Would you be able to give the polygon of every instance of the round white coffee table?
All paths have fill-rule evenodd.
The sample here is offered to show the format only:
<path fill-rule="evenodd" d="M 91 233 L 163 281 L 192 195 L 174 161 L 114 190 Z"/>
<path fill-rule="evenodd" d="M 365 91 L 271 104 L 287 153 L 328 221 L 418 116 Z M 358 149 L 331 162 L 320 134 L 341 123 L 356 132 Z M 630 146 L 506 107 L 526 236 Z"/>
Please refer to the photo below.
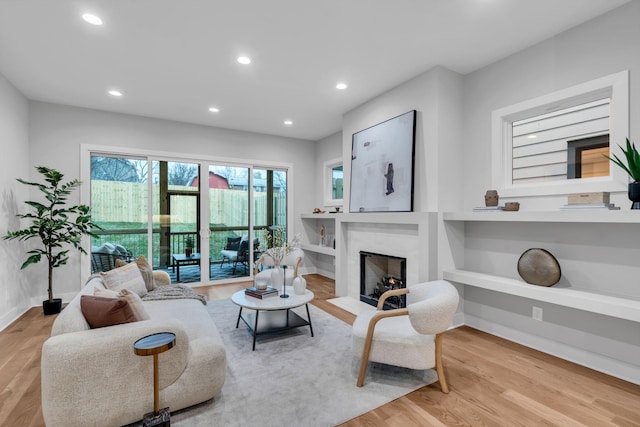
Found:
<path fill-rule="evenodd" d="M 294 293 L 292 287 L 286 286 L 286 292 L 289 298 L 280 298 L 279 295 L 269 297 L 262 299 L 256 298 L 246 295 L 244 290 L 238 291 L 232 295 L 231 300 L 240 307 L 236 327 L 237 329 L 241 320 L 245 323 L 252 333 L 253 337 L 253 350 L 255 350 L 256 339 L 258 335 L 279 332 L 305 326 L 309 326 L 312 338 L 314 336 L 309 311 L 308 303 L 313 300 L 314 296 L 313 292 L 305 289 L 305 293 L 300 295 Z M 307 319 L 305 319 L 290 309 L 305 305 L 307 314 Z M 243 309 L 248 309 L 254 312 L 243 314 Z"/>

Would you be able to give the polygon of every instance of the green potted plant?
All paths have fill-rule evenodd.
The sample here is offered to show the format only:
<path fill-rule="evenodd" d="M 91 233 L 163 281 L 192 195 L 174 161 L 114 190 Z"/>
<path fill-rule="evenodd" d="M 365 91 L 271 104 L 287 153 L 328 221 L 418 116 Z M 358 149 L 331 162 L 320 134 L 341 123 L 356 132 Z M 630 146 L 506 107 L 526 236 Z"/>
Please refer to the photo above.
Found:
<path fill-rule="evenodd" d="M 624 154 L 626 159 L 626 164 L 619 159 L 614 153 L 611 157 L 607 156 L 610 160 L 623 169 L 633 180 L 628 186 L 628 196 L 632 203 L 631 209 L 640 209 L 640 154 L 633 143 L 632 144 L 628 138 L 626 140 L 626 151 L 621 145 L 620 147 Z"/>
<path fill-rule="evenodd" d="M 31 220 L 31 224 L 26 228 L 9 232 L 4 236 L 5 240 L 17 239 L 23 241 L 35 238 L 39 239 L 41 246 L 28 251 L 28 257 L 21 267 L 23 269 L 46 258 L 48 265 L 48 300 L 43 301 L 43 310 L 45 315 L 60 313 L 62 299 L 54 299 L 52 287 L 53 280 L 53 269 L 66 264 L 69 258 L 69 248 L 64 248 L 70 246 L 86 254 L 81 245 L 81 240 L 84 235 L 94 236 L 92 229 L 102 229 L 91 221 L 90 206 L 84 205 L 67 206 L 67 198 L 75 188 L 82 183 L 76 179 L 62 184 L 63 174 L 54 169 L 40 166 L 36 168 L 43 177 L 45 183 L 31 182 L 18 178 L 17 180 L 23 184 L 37 187 L 44 195 L 46 202 L 30 201 L 24 202 L 35 211 L 24 214 L 17 214 L 19 218 Z"/>
<path fill-rule="evenodd" d="M 185 239 L 185 255 L 189 257 L 193 254 L 194 241 L 193 237 L 191 235 L 187 235 Z"/>

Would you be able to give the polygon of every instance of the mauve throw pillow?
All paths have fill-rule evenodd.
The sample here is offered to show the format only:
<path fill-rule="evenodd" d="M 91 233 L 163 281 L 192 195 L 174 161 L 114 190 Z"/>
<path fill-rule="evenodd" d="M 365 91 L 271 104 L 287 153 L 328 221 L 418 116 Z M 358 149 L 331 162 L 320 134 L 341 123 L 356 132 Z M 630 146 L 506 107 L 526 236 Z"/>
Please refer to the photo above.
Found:
<path fill-rule="evenodd" d="M 139 269 L 135 263 L 130 263 L 118 268 L 105 272 L 100 273 L 105 287 L 118 292 L 123 289 L 127 289 L 141 296 L 146 295 L 147 291 L 145 283 Z"/>
<path fill-rule="evenodd" d="M 141 299 L 137 294 L 126 289 L 123 289 L 118 292 L 112 290 L 96 288 L 94 291 L 94 296 L 109 298 L 122 298 L 127 301 L 135 317 L 136 321 L 149 320 L 150 318 L 144 307 L 143 301 Z"/>
<path fill-rule="evenodd" d="M 88 295 L 82 295 L 80 302 L 82 313 L 92 329 L 127 323 L 136 321 L 135 316 L 128 303 L 124 298 L 107 298 Z"/>

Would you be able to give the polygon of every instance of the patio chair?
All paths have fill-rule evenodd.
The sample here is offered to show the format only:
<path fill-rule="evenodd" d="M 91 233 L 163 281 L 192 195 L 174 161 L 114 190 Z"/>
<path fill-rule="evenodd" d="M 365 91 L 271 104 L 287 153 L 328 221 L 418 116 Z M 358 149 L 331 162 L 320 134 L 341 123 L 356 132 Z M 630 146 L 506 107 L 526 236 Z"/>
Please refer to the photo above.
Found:
<path fill-rule="evenodd" d="M 99 247 L 92 247 L 91 255 L 92 273 L 109 271 L 116 267 L 116 259 L 120 259 L 126 262 L 132 261 L 132 253 L 121 245 L 117 244 L 106 243 Z"/>
<path fill-rule="evenodd" d="M 221 253 L 223 257 L 223 261 L 220 265 L 221 269 L 225 261 L 233 262 L 233 269 L 232 274 L 235 274 L 236 268 L 239 263 L 243 265 L 247 270 L 249 265 L 249 244 L 245 235 L 241 238 L 227 238 L 228 242 L 227 245 L 230 249 L 223 249 Z M 254 238 L 253 247 L 254 252 L 258 250 L 259 244 L 259 240 Z M 237 247 L 237 249 L 231 249 L 231 248 Z M 236 241 L 238 246 L 236 246 Z"/>

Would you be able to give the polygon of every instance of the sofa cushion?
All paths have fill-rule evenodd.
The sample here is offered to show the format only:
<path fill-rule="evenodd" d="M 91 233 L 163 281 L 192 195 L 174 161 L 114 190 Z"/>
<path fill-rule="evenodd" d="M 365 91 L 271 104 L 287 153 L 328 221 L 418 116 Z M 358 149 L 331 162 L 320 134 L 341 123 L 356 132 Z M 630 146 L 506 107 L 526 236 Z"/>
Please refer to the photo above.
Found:
<path fill-rule="evenodd" d="M 80 302 L 82 313 L 92 329 L 133 322 L 136 321 L 135 315 L 125 298 L 107 298 L 88 295 L 82 295 Z"/>
<path fill-rule="evenodd" d="M 119 296 L 119 292 L 114 290 L 98 288 L 95 288 L 93 294 L 95 296 L 97 296 L 107 298 L 118 298 Z"/>
<path fill-rule="evenodd" d="M 143 302 L 140 297 L 136 293 L 132 292 L 127 289 L 123 289 L 119 292 L 118 296 L 125 299 L 128 303 L 137 321 L 145 320 L 149 320 L 150 318 L 144 306 Z"/>
<path fill-rule="evenodd" d="M 132 292 L 127 289 L 123 289 L 118 292 L 112 290 L 96 288 L 93 295 L 106 298 L 122 298 L 126 300 L 134 314 L 136 321 L 149 320 L 150 318 L 145 308 L 142 300 L 136 293 Z"/>
<path fill-rule="evenodd" d="M 156 286 L 154 279 L 152 266 L 148 262 L 146 258 L 141 254 L 134 262 L 137 266 L 140 271 L 146 287 L 147 291 L 153 290 Z M 128 263 L 120 259 L 116 259 L 115 264 L 116 267 L 120 267 L 124 266 Z"/>
<path fill-rule="evenodd" d="M 112 290 L 119 291 L 123 289 L 127 289 L 143 297 L 147 293 L 147 289 L 144 280 L 136 263 L 131 263 L 106 272 L 100 273 L 105 287 Z"/>

